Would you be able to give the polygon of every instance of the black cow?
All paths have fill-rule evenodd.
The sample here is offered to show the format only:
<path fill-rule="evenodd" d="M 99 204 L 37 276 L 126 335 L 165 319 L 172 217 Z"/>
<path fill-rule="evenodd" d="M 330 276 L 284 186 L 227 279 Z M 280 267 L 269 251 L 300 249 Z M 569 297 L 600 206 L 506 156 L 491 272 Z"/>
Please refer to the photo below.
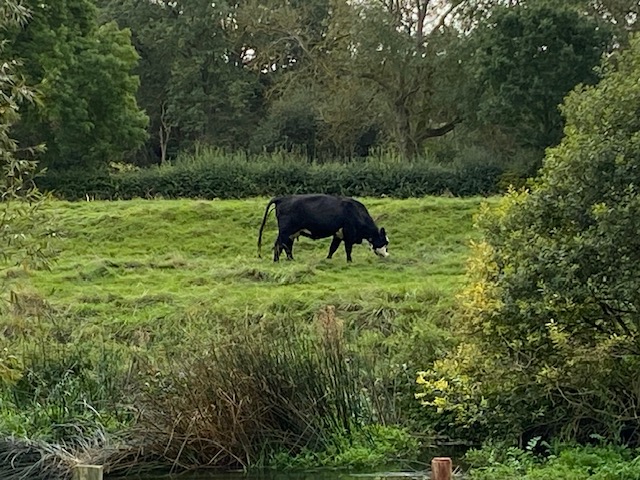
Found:
<path fill-rule="evenodd" d="M 351 198 L 318 194 L 292 195 L 273 198 L 267 205 L 258 237 L 258 255 L 260 256 L 262 240 L 262 234 L 271 206 L 274 205 L 279 229 L 279 233 L 274 245 L 274 261 L 278 262 L 283 249 L 286 253 L 288 259 L 293 260 L 293 241 L 301 235 L 313 239 L 333 237 L 327 258 L 331 258 L 343 240 L 344 242 L 347 261 L 352 262 L 351 252 L 354 244 L 361 244 L 363 240 L 367 240 L 376 254 L 381 257 L 388 256 L 387 248 L 388 242 L 384 228 L 379 229 L 363 204 Z"/>

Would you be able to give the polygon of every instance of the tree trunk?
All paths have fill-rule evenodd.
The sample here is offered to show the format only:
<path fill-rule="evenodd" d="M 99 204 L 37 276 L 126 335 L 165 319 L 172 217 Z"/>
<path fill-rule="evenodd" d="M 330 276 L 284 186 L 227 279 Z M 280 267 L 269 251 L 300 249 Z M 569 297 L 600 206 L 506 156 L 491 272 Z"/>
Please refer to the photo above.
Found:
<path fill-rule="evenodd" d="M 396 127 L 396 142 L 401 156 L 406 159 L 413 159 L 417 154 L 417 150 L 415 142 L 412 137 L 409 114 L 407 107 L 403 104 L 396 103 L 395 107 Z"/>
<path fill-rule="evenodd" d="M 163 102 L 161 109 L 159 133 L 160 151 L 161 155 L 160 164 L 164 165 L 167 159 L 167 149 L 172 127 L 167 117 L 165 106 Z"/>

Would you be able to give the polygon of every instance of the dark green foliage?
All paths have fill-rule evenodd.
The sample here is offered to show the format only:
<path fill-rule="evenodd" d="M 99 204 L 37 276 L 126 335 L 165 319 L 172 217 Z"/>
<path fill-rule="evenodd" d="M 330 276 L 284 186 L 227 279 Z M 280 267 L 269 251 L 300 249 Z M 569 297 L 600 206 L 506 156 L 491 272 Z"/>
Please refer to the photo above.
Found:
<path fill-rule="evenodd" d="M 579 83 L 592 84 L 599 80 L 595 69 L 611 41 L 611 31 L 596 21 L 558 2 L 533 1 L 521 6 L 494 8 L 487 20 L 468 37 L 466 48 L 470 50 L 470 58 L 464 60 L 470 79 L 463 88 L 469 89 L 469 120 L 482 128 L 494 125 L 511 135 L 519 145 L 541 151 L 546 147 L 557 144 L 561 137 L 563 122 L 558 106 L 569 91 Z"/>
<path fill-rule="evenodd" d="M 534 0 L 510 2 L 508 8 L 499 0 L 414 1 L 411 8 L 401 2 L 352 2 L 341 0 L 210 2 L 206 0 L 174 1 L 98 0 L 102 22 L 115 20 L 121 28 L 129 28 L 140 60 L 136 72 L 141 77 L 137 100 L 150 117 L 146 150 L 128 158 L 139 165 L 163 163 L 196 144 L 236 150 L 249 148 L 254 152 L 297 149 L 313 157 L 366 155 L 372 145 L 393 149 L 405 158 L 419 158 L 434 138 L 473 127 L 473 122 L 493 142 L 492 128 L 498 125 L 522 145 L 540 150 L 559 139 L 561 120 L 556 108 L 564 96 L 578 81 L 593 82 L 591 70 L 608 39 L 608 23 L 614 19 L 617 23 L 637 10 L 626 0 L 607 0 L 591 6 L 584 0 L 571 1 L 578 13 L 563 3 Z M 479 18 L 490 19 L 466 36 L 457 27 L 474 23 Z M 472 147 L 477 140 L 470 136 L 465 142 Z M 472 52 L 465 56 L 464 42 Z"/>
<path fill-rule="evenodd" d="M 269 151 L 282 150 L 290 152 L 294 150 L 302 151 L 310 158 L 315 157 L 316 139 L 320 125 L 319 116 L 309 101 L 310 92 L 303 92 L 297 95 L 290 96 L 273 103 L 268 113 L 261 122 L 251 140 L 252 146 L 254 150 L 260 151 L 265 149 Z"/>
<path fill-rule="evenodd" d="M 425 404 L 453 415 L 462 427 L 511 435 L 560 435 L 585 441 L 595 434 L 612 441 L 640 445 L 640 379 L 637 372 L 640 368 L 640 273 L 637 266 L 640 262 L 640 144 L 639 140 L 640 122 L 640 38 L 634 38 L 628 50 L 610 59 L 603 68 L 603 78 L 597 86 L 575 89 L 566 99 L 562 108 L 567 120 L 564 139 L 557 147 L 548 150 L 541 174 L 529 191 L 510 192 L 495 211 L 486 210 L 477 220 L 485 236 L 470 264 L 472 282 L 464 296 L 465 308 L 459 331 L 466 334 L 462 345 L 428 374 L 422 376 Z"/>
<path fill-rule="evenodd" d="M 139 147 L 145 141 L 147 117 L 136 105 L 135 94 L 139 81 L 130 73 L 139 58 L 131 43 L 129 31 L 118 29 L 113 22 L 98 27 L 96 7 L 91 0 L 65 0 L 37 1 L 29 0 L 23 3 L 32 10 L 32 18 L 24 28 L 14 30 L 10 36 L 10 52 L 24 61 L 24 77 L 37 87 L 40 94 L 40 103 L 24 110 L 16 135 L 20 142 L 30 144 L 45 143 L 46 151 L 41 158 L 41 165 L 55 169 L 78 168 L 87 171 L 124 158 L 125 154 Z"/>
<path fill-rule="evenodd" d="M 245 67 L 246 45 L 254 43 L 240 38 L 244 26 L 238 27 L 236 19 L 238 4 L 231 2 L 213 2 L 206 0 L 181 0 L 177 1 L 99 0 L 104 20 L 115 20 L 121 28 L 129 28 L 140 59 L 136 72 L 140 78 L 140 87 L 137 93 L 138 102 L 149 116 L 148 159 L 137 157 L 137 164 L 159 163 L 198 143 L 221 147 L 238 148 L 247 146 L 263 111 L 263 87 L 261 77 Z"/>
<path fill-rule="evenodd" d="M 372 160 L 348 163 L 310 163 L 294 156 L 283 157 L 276 155 L 251 159 L 241 155 L 224 155 L 213 151 L 205 152 L 194 158 L 186 158 L 172 165 L 116 174 L 98 173 L 93 176 L 75 172 L 64 173 L 51 173 L 39 180 L 39 185 L 45 190 L 54 192 L 58 197 L 69 200 L 94 199 L 168 198 L 240 198 L 300 193 L 323 193 L 356 196 L 388 196 L 402 198 L 449 194 L 456 196 L 488 195 L 497 192 L 503 169 L 494 165 L 477 165 L 445 167 L 425 162 L 405 162 L 390 160 Z"/>

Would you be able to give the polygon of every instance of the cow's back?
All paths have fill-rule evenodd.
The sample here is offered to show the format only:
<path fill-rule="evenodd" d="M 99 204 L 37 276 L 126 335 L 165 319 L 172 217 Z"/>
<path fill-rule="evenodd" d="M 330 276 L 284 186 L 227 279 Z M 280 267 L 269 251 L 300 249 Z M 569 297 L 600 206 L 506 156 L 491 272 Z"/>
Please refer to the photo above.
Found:
<path fill-rule="evenodd" d="M 345 221 L 348 215 L 344 200 L 340 197 L 336 197 L 322 194 L 302 194 L 300 195 L 292 195 L 280 197 L 276 203 L 276 213 L 279 223 L 283 222 L 288 224 L 295 228 L 313 230 L 320 230 L 324 233 L 332 233 L 339 228 L 342 228 Z"/>

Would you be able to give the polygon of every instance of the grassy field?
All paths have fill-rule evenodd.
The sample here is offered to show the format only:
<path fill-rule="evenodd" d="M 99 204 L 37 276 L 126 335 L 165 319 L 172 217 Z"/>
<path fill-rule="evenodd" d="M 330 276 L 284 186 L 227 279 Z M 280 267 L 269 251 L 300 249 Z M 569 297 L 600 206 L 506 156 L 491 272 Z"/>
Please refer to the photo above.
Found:
<path fill-rule="evenodd" d="M 416 459 L 421 435 L 437 420 L 413 400 L 415 373 L 446 351 L 453 338 L 449 324 L 455 308 L 455 294 L 464 283 L 464 268 L 471 240 L 478 235 L 472 228 L 474 214 L 485 199 L 424 198 L 420 199 L 363 199 L 375 219 L 389 232 L 391 257 L 379 260 L 364 246 L 355 246 L 353 264 L 347 264 L 342 250 L 331 260 L 325 260 L 329 242 L 301 239 L 295 245 L 296 261 L 273 264 L 268 253 L 277 231 L 273 215 L 268 222 L 262 259 L 257 258 L 257 233 L 267 199 L 228 201 L 152 201 L 53 203 L 50 208 L 60 227 L 59 256 L 50 271 L 5 270 L 5 291 L 11 294 L 2 318 L 0 346 L 0 431 L 5 434 L 57 441 L 80 440 L 81 453 L 97 430 L 117 433 L 131 429 L 134 447 L 126 445 L 105 460 L 102 440 L 89 460 L 124 470 L 151 462 L 165 468 L 198 468 L 209 463 L 222 445 L 221 465 L 259 465 L 304 467 L 335 466 L 371 467 L 402 458 Z M 338 389 L 328 406 L 338 405 L 359 390 L 340 389 L 337 378 L 349 382 L 359 370 L 335 368 L 357 359 L 365 377 L 382 388 L 367 397 L 386 400 L 376 411 L 394 411 L 393 424 L 375 419 L 344 439 L 335 411 L 326 410 L 330 424 L 318 419 L 319 392 Z M 519 449 L 506 449 L 507 457 L 501 460 L 490 448 L 469 457 L 473 478 L 542 478 L 546 466 Z M 295 332 L 300 325 L 312 328 L 332 304 L 345 337 L 325 350 L 312 348 Z M 274 407 L 278 418 L 293 416 L 304 422 L 293 443 L 305 447 L 277 451 L 283 435 L 295 430 L 238 408 L 244 400 L 263 413 Z M 566 479 L 580 469 L 570 455 L 582 455 L 591 469 L 593 458 L 604 465 L 606 450 L 587 455 L 570 449 L 561 454 L 573 462 Z M 617 478 L 636 478 L 637 464 L 615 456 Z M 139 400 L 152 415 L 135 422 L 129 407 Z M 226 425 L 218 424 L 228 406 L 239 417 Z M 240 404 L 229 403 L 228 393 L 243 394 Z M 20 445 L 8 450 L 20 465 Z M 262 446 L 276 438 L 276 447 L 267 454 Z M 202 446 L 201 439 L 213 439 L 214 451 Z M 147 457 L 135 447 L 142 438 Z M 311 437 L 305 435 L 310 426 L 320 429 Z M 151 396 L 143 397 L 145 385 L 150 385 Z M 348 351 L 333 350 L 344 341 Z M 133 370 L 136 358 L 147 362 Z M 231 442 L 241 432 L 241 445 Z M 5 464 L 0 473 L 15 472 Z M 134 370 L 142 378 L 130 382 Z M 66 460 L 56 457 L 64 472 Z M 328 437 L 320 430 L 331 424 Z M 133 382 L 139 389 L 132 394 L 129 387 Z M 238 345 L 238 339 L 258 345 Z M 206 413 L 214 401 L 214 415 Z M 242 453 L 247 460 L 234 461 Z M 285 341 L 289 333 L 295 344 Z M 29 468 L 31 456 L 22 467 Z"/>
<path fill-rule="evenodd" d="M 51 271 L 34 272 L 27 278 L 17 278 L 13 288 L 17 293 L 19 315 L 13 317 L 15 331 L 25 333 L 35 327 L 24 318 L 57 316 L 59 334 L 75 341 L 92 341 L 102 335 L 151 349 L 156 346 L 175 347 L 218 329 L 281 318 L 304 319 L 330 303 L 350 324 L 349 332 L 369 329 L 385 333 L 385 326 L 402 327 L 440 315 L 453 302 L 453 294 L 463 279 L 465 259 L 472 236 L 472 217 L 482 199 L 464 199 L 427 198 L 406 200 L 372 199 L 364 200 L 379 225 L 386 227 L 390 240 L 390 257 L 380 261 L 364 245 L 354 247 L 354 264 L 347 265 L 342 248 L 332 260 L 325 260 L 329 240 L 312 241 L 302 238 L 294 246 L 296 261 L 275 264 L 270 260 L 271 248 L 277 229 L 273 214 L 266 225 L 262 259 L 257 258 L 257 234 L 266 199 L 227 201 L 147 201 L 55 203 L 52 214 L 58 217 L 61 232 L 60 253 Z"/>

